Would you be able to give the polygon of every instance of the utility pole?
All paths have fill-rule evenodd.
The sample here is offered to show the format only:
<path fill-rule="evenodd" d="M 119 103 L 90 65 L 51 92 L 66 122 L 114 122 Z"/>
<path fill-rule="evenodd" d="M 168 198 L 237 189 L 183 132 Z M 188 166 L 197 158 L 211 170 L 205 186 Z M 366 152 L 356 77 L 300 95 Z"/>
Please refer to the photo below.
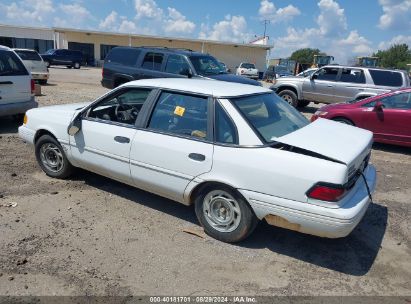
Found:
<path fill-rule="evenodd" d="M 263 38 L 267 37 L 266 36 L 267 23 L 268 25 L 270 22 L 270 20 L 266 19 L 264 21 L 263 19 L 264 25 L 264 34 Z"/>

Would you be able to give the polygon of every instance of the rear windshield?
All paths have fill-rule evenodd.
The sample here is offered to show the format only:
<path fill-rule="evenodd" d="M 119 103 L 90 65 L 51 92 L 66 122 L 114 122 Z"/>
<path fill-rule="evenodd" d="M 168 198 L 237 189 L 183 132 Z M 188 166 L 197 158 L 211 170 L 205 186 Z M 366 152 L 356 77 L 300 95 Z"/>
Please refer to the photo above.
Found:
<path fill-rule="evenodd" d="M 293 107 L 275 94 L 272 93 L 236 98 L 232 98 L 231 101 L 245 118 L 256 132 L 258 136 L 263 138 L 265 142 L 275 142 L 277 137 L 278 138 L 293 132 L 307 125 L 309 122 L 306 118 Z"/>
<path fill-rule="evenodd" d="M 210 56 L 189 56 L 190 60 L 196 71 L 196 73 L 203 76 L 219 74 L 223 74 L 226 73 L 226 70 L 214 57 Z"/>
<path fill-rule="evenodd" d="M 28 75 L 28 73 L 24 66 L 22 62 L 14 52 L 8 51 L 4 51 L 0 50 L 0 76 L 13 76 Z"/>
<path fill-rule="evenodd" d="M 403 82 L 402 78 L 402 74 L 398 72 L 392 71 L 376 70 L 370 69 L 369 71 L 373 79 L 374 84 L 377 85 L 385 86 L 398 87 L 402 86 Z"/>
<path fill-rule="evenodd" d="M 255 69 L 255 65 L 250 63 L 242 63 L 241 67 L 243 68 L 250 69 Z"/>
<path fill-rule="evenodd" d="M 106 62 L 110 62 L 129 66 L 135 66 L 136 64 L 141 51 L 137 49 L 129 48 L 131 49 L 117 48 L 113 48 L 108 54 L 106 58 Z"/>
<path fill-rule="evenodd" d="M 39 61 L 41 61 L 41 58 L 37 52 L 33 51 L 19 50 L 17 50 L 15 51 L 22 60 Z"/>

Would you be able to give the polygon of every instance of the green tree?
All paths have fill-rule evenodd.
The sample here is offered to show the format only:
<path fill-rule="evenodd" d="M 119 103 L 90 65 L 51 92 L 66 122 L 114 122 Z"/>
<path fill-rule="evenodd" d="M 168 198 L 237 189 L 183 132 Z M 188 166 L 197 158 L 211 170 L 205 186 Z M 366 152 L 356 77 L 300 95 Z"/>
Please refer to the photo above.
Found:
<path fill-rule="evenodd" d="M 372 55 L 380 58 L 380 66 L 388 68 L 407 69 L 407 63 L 411 63 L 411 51 L 407 44 L 395 44 L 386 50 L 379 50 Z"/>
<path fill-rule="evenodd" d="M 314 55 L 324 54 L 319 51 L 319 49 L 306 48 L 302 48 L 293 52 L 290 58 L 290 59 L 295 60 L 300 63 L 305 64 L 312 64 L 313 62 Z"/>

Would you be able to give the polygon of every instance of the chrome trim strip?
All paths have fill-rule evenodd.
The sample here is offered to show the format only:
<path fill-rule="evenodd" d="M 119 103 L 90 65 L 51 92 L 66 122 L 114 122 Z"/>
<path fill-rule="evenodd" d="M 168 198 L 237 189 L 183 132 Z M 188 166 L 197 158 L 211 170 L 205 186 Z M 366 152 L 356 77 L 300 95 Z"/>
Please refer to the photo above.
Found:
<path fill-rule="evenodd" d="M 130 160 L 130 164 L 136 166 L 146 169 L 154 171 L 160 173 L 168 175 L 186 180 L 190 181 L 194 178 L 193 177 L 179 172 L 169 170 L 152 165 L 144 163 L 134 160 Z"/>

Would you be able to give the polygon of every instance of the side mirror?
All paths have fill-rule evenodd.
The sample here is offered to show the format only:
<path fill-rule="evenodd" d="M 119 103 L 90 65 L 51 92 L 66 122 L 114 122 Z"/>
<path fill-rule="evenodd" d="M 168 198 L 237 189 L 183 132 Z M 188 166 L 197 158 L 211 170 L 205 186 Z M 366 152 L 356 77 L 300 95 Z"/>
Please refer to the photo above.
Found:
<path fill-rule="evenodd" d="M 82 122 L 81 118 L 81 114 L 80 112 L 69 125 L 67 131 L 67 133 L 71 136 L 73 136 L 77 134 L 81 129 L 81 122 Z"/>
<path fill-rule="evenodd" d="M 377 101 L 375 105 L 374 106 L 374 111 L 378 112 L 379 111 L 383 111 L 384 105 L 380 102 L 382 101 Z"/>
<path fill-rule="evenodd" d="M 184 68 L 186 69 L 181 70 L 180 75 L 183 75 L 189 77 L 187 78 L 191 78 L 193 77 L 193 73 L 192 72 L 189 68 Z"/>

